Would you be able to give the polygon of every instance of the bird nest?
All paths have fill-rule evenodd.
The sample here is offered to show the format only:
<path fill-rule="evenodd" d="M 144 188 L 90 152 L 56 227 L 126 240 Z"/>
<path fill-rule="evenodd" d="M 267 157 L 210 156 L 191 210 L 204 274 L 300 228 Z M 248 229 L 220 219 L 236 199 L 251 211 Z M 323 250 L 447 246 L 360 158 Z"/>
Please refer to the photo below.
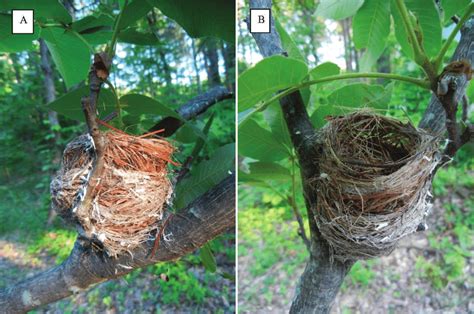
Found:
<path fill-rule="evenodd" d="M 395 119 L 383 116 L 367 111 L 361 111 L 345 116 L 331 118 L 321 131 L 323 150 L 319 164 L 321 172 L 319 177 L 315 179 L 318 201 L 315 216 L 320 232 L 330 245 L 332 257 L 342 261 L 349 260 L 366 259 L 389 254 L 395 247 L 398 240 L 404 236 L 415 232 L 424 219 L 431 205 L 431 174 L 439 162 L 438 143 L 437 139 L 409 123 L 405 124 Z"/>
<path fill-rule="evenodd" d="M 174 148 L 170 143 L 163 139 L 138 137 L 119 132 L 110 131 L 103 134 L 105 142 L 102 167 L 100 174 L 96 174 L 97 155 L 93 138 L 88 134 L 79 136 L 67 145 L 63 155 L 62 165 L 57 175 L 51 183 L 52 206 L 62 217 L 79 224 L 81 234 L 98 244 L 112 257 L 128 251 L 150 239 L 152 232 L 157 229 L 158 223 L 162 220 L 163 212 L 172 192 L 172 185 L 168 177 L 168 168 Z"/>

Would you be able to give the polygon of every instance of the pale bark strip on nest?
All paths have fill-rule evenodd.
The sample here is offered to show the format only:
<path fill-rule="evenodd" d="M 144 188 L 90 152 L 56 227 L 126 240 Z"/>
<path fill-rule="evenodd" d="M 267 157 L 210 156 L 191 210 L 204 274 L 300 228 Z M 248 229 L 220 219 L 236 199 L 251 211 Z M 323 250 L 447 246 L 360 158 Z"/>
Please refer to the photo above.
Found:
<path fill-rule="evenodd" d="M 320 137 L 323 143 L 322 155 L 319 161 L 321 175 L 314 179 L 319 201 L 315 211 L 315 216 L 319 229 L 332 248 L 333 257 L 343 261 L 348 260 L 365 259 L 388 254 L 394 249 L 398 240 L 405 235 L 415 232 L 419 224 L 423 221 L 430 204 L 431 174 L 441 159 L 438 150 L 438 139 L 421 130 L 417 129 L 409 123 L 405 124 L 397 120 L 367 111 L 361 111 L 345 116 L 332 118 L 321 131 Z"/>
<path fill-rule="evenodd" d="M 62 167 L 57 176 L 51 183 L 51 190 L 55 209 L 64 217 L 78 223 L 81 227 L 83 235 L 92 240 L 100 241 L 108 255 L 115 256 L 130 251 L 142 243 L 148 241 L 152 232 L 157 229 L 157 222 L 162 219 L 164 208 L 172 193 L 172 185 L 168 177 L 167 167 L 170 162 L 174 148 L 169 142 L 163 139 L 152 139 L 140 138 L 123 133 L 113 132 L 108 132 L 103 134 L 105 139 L 104 164 L 103 175 L 92 182 L 89 178 L 95 157 L 92 138 L 87 135 L 83 135 L 72 141 L 67 147 L 64 153 Z M 91 206 L 77 210 L 87 190 L 91 195 Z"/>

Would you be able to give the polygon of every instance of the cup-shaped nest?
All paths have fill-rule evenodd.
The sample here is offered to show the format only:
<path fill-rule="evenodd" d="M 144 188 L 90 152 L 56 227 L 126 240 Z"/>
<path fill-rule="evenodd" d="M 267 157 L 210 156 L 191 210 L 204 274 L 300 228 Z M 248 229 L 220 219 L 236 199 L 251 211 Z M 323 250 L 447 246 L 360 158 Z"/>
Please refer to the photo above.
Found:
<path fill-rule="evenodd" d="M 97 157 L 93 139 L 88 135 L 83 135 L 70 142 L 64 151 L 62 165 L 57 175 L 51 183 L 52 204 L 54 209 L 63 217 L 80 225 L 81 233 L 95 242 L 100 242 L 107 253 L 112 257 L 131 250 L 143 242 L 149 240 L 158 223 L 162 218 L 163 212 L 172 192 L 172 185 L 168 176 L 168 168 L 174 148 L 170 143 L 163 139 L 137 137 L 112 131 L 104 133 L 105 145 L 102 170 L 98 178 L 94 168 Z M 85 198 L 90 201 L 83 202 Z"/>
<path fill-rule="evenodd" d="M 395 119 L 375 114 L 369 111 L 361 111 L 345 116 L 331 118 L 321 131 L 322 155 L 319 161 L 321 173 L 314 181 L 318 199 L 315 214 L 317 224 L 322 235 L 330 245 L 333 257 L 339 260 L 358 259 L 365 259 L 388 254 L 394 249 L 398 240 L 408 234 L 413 233 L 422 222 L 430 207 L 431 174 L 440 160 L 437 138 L 432 136 L 408 123 L 403 123 Z"/>

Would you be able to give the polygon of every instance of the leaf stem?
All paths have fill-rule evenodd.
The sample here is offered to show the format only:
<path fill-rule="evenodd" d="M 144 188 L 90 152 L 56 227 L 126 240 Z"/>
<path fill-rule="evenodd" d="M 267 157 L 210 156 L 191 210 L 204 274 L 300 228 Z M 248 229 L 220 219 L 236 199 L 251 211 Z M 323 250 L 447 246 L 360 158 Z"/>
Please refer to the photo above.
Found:
<path fill-rule="evenodd" d="M 433 66 L 430 62 L 427 56 L 416 35 L 414 27 L 410 19 L 409 13 L 407 8 L 403 0 L 396 0 L 397 7 L 400 14 L 408 36 L 410 45 L 413 49 L 415 62 L 422 67 L 431 83 L 434 84 L 437 79 L 437 75 L 435 70 Z"/>
<path fill-rule="evenodd" d="M 264 110 L 273 102 L 298 90 L 304 88 L 317 84 L 326 82 L 349 79 L 362 78 L 381 78 L 406 82 L 419 86 L 426 89 L 430 89 L 430 82 L 424 80 L 400 75 L 388 73 L 368 72 L 370 73 L 345 73 L 347 74 L 329 76 L 322 78 L 308 81 L 300 83 L 277 94 L 272 97 L 268 100 L 264 102 L 257 106 L 238 123 L 241 124 L 244 122 L 252 115 L 256 112 L 259 112 Z"/>
<path fill-rule="evenodd" d="M 116 110 L 117 114 L 117 120 L 119 124 L 119 128 L 122 128 L 123 126 L 123 122 L 121 113 L 121 109 L 119 100 L 118 95 L 115 88 L 112 83 L 108 80 L 103 81 L 108 85 L 112 92 L 114 96 Z"/>
<path fill-rule="evenodd" d="M 443 61 L 443 59 L 445 55 L 456 35 L 462 27 L 463 25 L 472 14 L 474 10 L 474 3 L 471 3 L 468 7 L 461 19 L 458 22 L 455 27 L 452 31 L 444 44 L 441 49 L 434 62 L 434 66 L 435 70 L 439 70 L 439 68 Z"/>
<path fill-rule="evenodd" d="M 120 31 L 119 27 L 122 16 L 124 11 L 128 4 L 128 0 L 125 0 L 124 5 L 117 18 L 114 25 L 114 28 L 110 44 L 108 47 L 108 56 L 109 56 L 111 60 L 115 54 L 115 46 L 117 41 L 118 35 Z"/>

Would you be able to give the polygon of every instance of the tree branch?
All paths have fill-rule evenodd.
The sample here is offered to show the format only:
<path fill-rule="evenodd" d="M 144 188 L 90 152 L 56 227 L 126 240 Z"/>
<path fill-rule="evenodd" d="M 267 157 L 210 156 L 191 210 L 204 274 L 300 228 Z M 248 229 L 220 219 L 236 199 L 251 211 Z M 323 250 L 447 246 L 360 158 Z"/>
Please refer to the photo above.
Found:
<path fill-rule="evenodd" d="M 208 91 L 193 98 L 185 104 L 180 107 L 176 112 L 184 119 L 182 120 L 172 117 L 167 117 L 163 119 L 151 128 L 150 128 L 149 132 L 157 131 L 164 128 L 164 132 L 159 135 L 163 137 L 168 137 L 172 135 L 184 124 L 184 120 L 190 120 L 203 113 L 209 109 L 213 105 L 223 100 L 233 98 L 235 95 L 224 86 L 217 86 L 208 90 Z"/>
<path fill-rule="evenodd" d="M 446 115 L 442 105 L 436 94 L 434 93 L 418 127 L 428 130 L 435 134 L 438 134 L 444 131 L 445 125 Z M 461 38 L 451 59 L 451 62 L 455 61 L 466 60 L 472 65 L 474 64 L 474 17 L 471 17 L 464 25 L 461 29 Z M 457 81 L 457 86 L 454 100 L 458 102 L 461 100 L 468 85 L 468 79 L 464 76 Z"/>
<path fill-rule="evenodd" d="M 0 291 L 0 307 L 4 313 L 22 313 L 69 296 L 76 292 L 87 289 L 92 285 L 125 275 L 135 269 L 158 262 L 175 260 L 195 250 L 233 226 L 235 222 L 235 175 L 230 175 L 209 191 L 195 200 L 180 213 L 172 216 L 161 239 L 159 248 L 153 257 L 148 257 L 154 241 L 149 241 L 133 250 L 130 255 L 123 255 L 115 259 L 107 256 L 101 251 L 96 251 L 85 241 L 78 238 L 68 259 L 58 266 Z"/>
<path fill-rule="evenodd" d="M 297 152 L 303 184 L 303 190 L 308 216 L 311 234 L 310 241 L 310 258 L 300 279 L 291 308 L 290 313 L 328 313 L 333 302 L 347 273 L 353 264 L 353 260 L 343 263 L 336 260 L 331 261 L 328 243 L 322 238 L 315 221 L 313 209 L 317 203 L 316 191 L 311 180 L 319 175 L 318 159 L 320 148 L 315 130 L 311 123 L 299 91 L 297 91 L 280 99 L 280 103 L 290 134 L 293 144 Z M 262 54 L 266 57 L 275 54 L 282 54 L 283 51 L 279 35 L 274 27 L 274 21 L 271 19 L 271 32 L 267 34 L 252 34 Z M 250 0 L 250 8 L 271 8 L 271 0 Z"/>

